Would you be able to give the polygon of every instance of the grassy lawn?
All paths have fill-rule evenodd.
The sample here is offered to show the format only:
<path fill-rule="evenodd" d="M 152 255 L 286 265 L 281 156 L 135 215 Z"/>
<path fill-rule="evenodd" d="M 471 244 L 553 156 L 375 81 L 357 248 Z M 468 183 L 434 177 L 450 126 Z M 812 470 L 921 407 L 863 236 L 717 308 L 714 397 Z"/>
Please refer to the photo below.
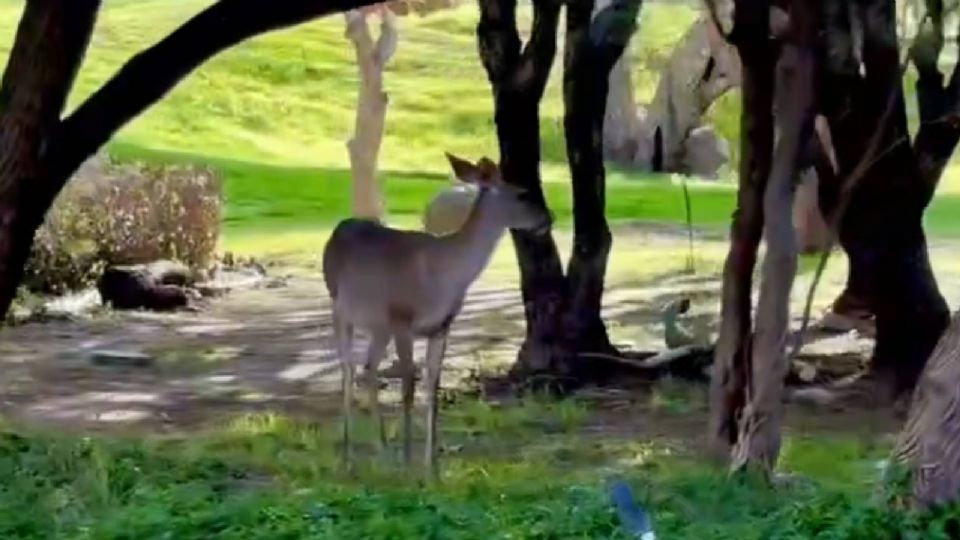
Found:
<path fill-rule="evenodd" d="M 462 401 L 444 410 L 445 441 L 464 450 L 444 457 L 444 484 L 425 487 L 395 465 L 363 465 L 354 479 L 341 475 L 336 451 L 337 425 L 331 416 L 310 424 L 270 414 L 240 417 L 201 434 L 142 438 L 86 437 L 47 433 L 19 426 L 0 431 L 0 538 L 89 540 L 112 539 L 531 539 L 622 538 L 602 486 L 607 477 L 620 474 L 630 479 L 653 516 L 660 539 L 948 538 L 957 514 L 946 512 L 924 518 L 888 510 L 871 497 L 879 488 L 875 464 L 890 448 L 866 444 L 854 436 L 788 436 L 781 467 L 812 482 L 774 489 L 746 480 L 735 483 L 669 441 L 629 436 L 599 438 L 582 430 L 593 410 L 582 402 L 531 402 L 499 408 L 482 401 Z M 220 170 L 227 180 L 223 249 L 252 254 L 318 254 L 332 225 L 349 214 L 349 174 L 345 142 L 352 127 L 358 77 L 340 16 L 254 39 L 217 57 L 121 132 L 109 149 L 118 159 L 207 164 Z M 477 5 L 471 3 L 424 18 L 403 18 L 400 47 L 386 74 L 390 105 L 382 158 L 390 219 L 397 224 L 417 228 L 423 206 L 448 180 L 443 150 L 473 156 L 496 155 L 490 89 L 476 53 Z M 137 51 L 166 34 L 212 0 L 112 0 L 106 3 L 71 103 L 77 104 Z M 635 222 L 681 224 L 685 221 L 683 191 L 678 179 L 610 169 L 606 213 L 615 226 Z M 694 2 L 654 2 L 644 5 L 639 37 L 631 45 L 639 101 L 653 97 L 659 67 L 696 14 Z M 563 138 L 560 78 L 557 66 L 543 103 L 542 122 L 545 190 L 560 227 L 561 250 L 567 250 L 572 208 Z M 649 248 L 635 239 L 617 245 L 611 266 L 612 281 L 646 278 L 683 258 L 686 246 Z M 729 222 L 736 194 L 731 183 L 689 182 L 696 228 L 721 233 Z M 926 218 L 929 232 L 938 237 L 960 236 L 960 172 L 951 167 Z M 0 0 L 0 64 L 8 52 L 24 0 Z M 738 105 L 736 93 L 724 97 L 709 114 L 723 135 L 736 137 Z M 495 280 L 517 279 L 509 250 L 501 248 L 493 263 Z M 721 260 L 723 247 L 716 242 L 699 255 L 715 266 Z M 670 423 L 692 408 L 685 402 L 671 405 L 675 415 L 658 419 Z M 529 24 L 529 5 L 523 5 L 521 20 Z"/>
<path fill-rule="evenodd" d="M 340 540 L 501 539 L 625 539 L 604 492 L 604 482 L 613 475 L 627 479 L 652 516 L 659 537 L 675 540 L 835 539 L 945 538 L 957 515 L 951 512 L 922 518 L 874 507 L 872 494 L 877 493 L 875 463 L 884 456 L 884 448 L 869 447 L 854 437 L 822 438 L 788 437 L 782 463 L 807 481 L 774 490 L 750 479 L 732 482 L 717 471 L 654 441 L 585 438 L 579 431 L 587 414 L 579 403 L 530 401 L 498 412 L 483 402 L 464 401 L 444 411 L 447 442 L 468 442 L 469 450 L 443 457 L 443 483 L 421 490 L 417 474 L 404 473 L 391 457 L 361 456 L 355 479 L 343 476 L 334 449 L 338 435 L 335 425 L 299 423 L 277 415 L 242 416 L 209 432 L 187 438 L 113 439 L 67 437 L 40 433 L 0 434 L 0 534 L 3 538 L 114 539 L 336 539 Z"/>
<path fill-rule="evenodd" d="M 121 142 L 112 147 L 113 154 L 121 159 L 167 162 L 206 163 L 222 171 L 226 180 L 225 248 L 238 251 L 255 252 L 266 244 L 284 251 L 295 251 L 301 248 L 317 251 L 330 226 L 350 214 L 349 170 L 334 168 L 290 167 L 146 149 Z M 678 178 L 610 170 L 608 174 L 607 215 L 612 224 L 636 222 L 683 224 L 686 220 L 682 185 Z M 384 171 L 388 210 L 392 222 L 401 226 L 418 227 L 421 213 L 426 202 L 449 181 L 447 172 L 416 172 Z M 692 204 L 692 220 L 695 228 L 718 231 L 726 230 L 734 207 L 736 192 L 732 185 L 689 180 L 688 186 Z M 952 237 L 960 234 L 960 196 L 948 192 L 939 196 L 926 214 L 927 229 L 934 237 Z M 569 184 L 547 181 L 545 187 L 549 202 L 561 228 L 569 228 L 572 222 L 572 204 Z"/>

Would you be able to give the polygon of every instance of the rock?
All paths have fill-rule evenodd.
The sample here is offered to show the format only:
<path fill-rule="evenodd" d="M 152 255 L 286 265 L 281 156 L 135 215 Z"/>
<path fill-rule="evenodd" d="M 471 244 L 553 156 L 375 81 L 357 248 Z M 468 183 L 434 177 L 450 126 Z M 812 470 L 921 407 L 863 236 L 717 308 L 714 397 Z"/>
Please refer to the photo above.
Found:
<path fill-rule="evenodd" d="M 101 299 L 97 290 L 89 289 L 84 291 L 68 294 L 48 301 L 44 304 L 43 309 L 48 315 L 56 316 L 64 316 L 72 318 L 80 316 L 91 312 L 98 308 L 101 304 Z"/>
<path fill-rule="evenodd" d="M 711 126 L 702 126 L 691 130 L 687 139 L 684 144 L 685 148 L 685 154 L 684 165 L 687 172 L 691 175 L 707 179 L 715 180 L 722 166 L 729 162 L 729 146 L 726 140 L 719 136 Z"/>
<path fill-rule="evenodd" d="M 116 367 L 149 367 L 156 361 L 153 357 L 144 353 L 131 351 L 121 351 L 100 350 L 89 353 L 89 359 L 94 365 Z"/>
<path fill-rule="evenodd" d="M 170 311 L 185 307 L 189 304 L 187 295 L 183 287 L 159 283 L 146 265 L 136 265 L 132 266 L 113 266 L 106 269 L 100 279 L 97 287 L 103 304 L 112 306 L 114 309 L 123 310 L 145 309 L 155 311 Z"/>
<path fill-rule="evenodd" d="M 286 286 L 287 280 L 282 277 L 268 279 L 264 266 L 253 260 L 243 264 L 238 260 L 234 267 L 219 266 L 211 274 L 211 278 L 207 281 L 196 285 L 196 290 L 204 297 L 217 297 L 222 296 L 235 289 L 253 289 L 261 287 L 268 288 L 281 288 Z"/>
<path fill-rule="evenodd" d="M 477 195 L 477 190 L 472 186 L 463 184 L 451 186 L 437 194 L 430 202 L 425 210 L 423 217 L 424 230 L 436 236 L 444 236 L 457 231 L 462 227 L 470 213 Z"/>
<path fill-rule="evenodd" d="M 145 269 L 153 278 L 158 283 L 162 285 L 174 285 L 184 287 L 191 285 L 195 280 L 192 272 L 187 266 L 181 263 L 167 260 L 160 260 L 144 265 Z"/>
<path fill-rule="evenodd" d="M 702 125 L 705 114 L 716 99 L 740 82 L 739 59 L 735 48 L 721 37 L 709 17 L 704 15 L 691 25 L 687 32 L 674 48 L 661 72 L 655 96 L 647 108 L 648 121 L 645 127 L 645 138 L 654 142 L 649 152 L 650 165 L 654 170 L 666 172 L 689 172 L 685 141 L 697 126 Z M 721 0 L 721 4 L 729 4 L 729 0 Z M 638 160 L 645 157 L 638 154 Z"/>

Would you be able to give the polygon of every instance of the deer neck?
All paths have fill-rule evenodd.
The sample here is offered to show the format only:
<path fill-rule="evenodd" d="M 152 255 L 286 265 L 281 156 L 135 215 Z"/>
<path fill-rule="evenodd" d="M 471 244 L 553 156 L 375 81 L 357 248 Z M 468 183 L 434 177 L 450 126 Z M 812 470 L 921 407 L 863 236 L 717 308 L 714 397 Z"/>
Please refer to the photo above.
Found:
<path fill-rule="evenodd" d="M 436 251 L 442 271 L 437 272 L 437 280 L 456 289 L 466 289 L 479 275 L 487 265 L 495 248 L 506 229 L 490 207 L 492 200 L 487 192 L 481 191 L 478 196 L 464 225 L 454 234 L 441 238 Z"/>

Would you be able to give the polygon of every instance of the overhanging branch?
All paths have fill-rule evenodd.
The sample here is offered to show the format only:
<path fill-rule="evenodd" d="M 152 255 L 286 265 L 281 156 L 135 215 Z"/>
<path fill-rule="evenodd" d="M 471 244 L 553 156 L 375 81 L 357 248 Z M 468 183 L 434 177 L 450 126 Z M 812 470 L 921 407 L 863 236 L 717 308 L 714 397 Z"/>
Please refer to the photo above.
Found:
<path fill-rule="evenodd" d="M 53 177 L 63 183 L 81 163 L 108 141 L 117 130 L 160 99 L 192 71 L 217 54 L 253 36 L 294 25 L 326 15 L 374 4 L 374 0 L 275 0 L 271 2 L 252 0 L 220 0 L 191 19 L 155 45 L 134 56 L 117 74 L 83 103 L 76 111 L 63 121 L 62 127 L 47 156 Z"/>

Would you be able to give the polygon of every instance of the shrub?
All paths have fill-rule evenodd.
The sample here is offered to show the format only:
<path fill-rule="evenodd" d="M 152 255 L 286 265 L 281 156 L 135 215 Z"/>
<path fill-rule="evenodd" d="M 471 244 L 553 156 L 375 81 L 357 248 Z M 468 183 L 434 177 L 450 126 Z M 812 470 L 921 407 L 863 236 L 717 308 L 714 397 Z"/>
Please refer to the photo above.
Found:
<path fill-rule="evenodd" d="M 179 260 L 195 270 L 205 269 L 212 263 L 219 232 L 222 187 L 220 177 L 210 169 L 190 166 L 146 166 L 138 164 L 113 164 L 99 156 L 85 164 L 60 195 L 37 234 L 25 277 L 25 285 L 32 291 L 57 294 L 91 285 L 105 265 L 145 263 L 160 259 Z"/>

